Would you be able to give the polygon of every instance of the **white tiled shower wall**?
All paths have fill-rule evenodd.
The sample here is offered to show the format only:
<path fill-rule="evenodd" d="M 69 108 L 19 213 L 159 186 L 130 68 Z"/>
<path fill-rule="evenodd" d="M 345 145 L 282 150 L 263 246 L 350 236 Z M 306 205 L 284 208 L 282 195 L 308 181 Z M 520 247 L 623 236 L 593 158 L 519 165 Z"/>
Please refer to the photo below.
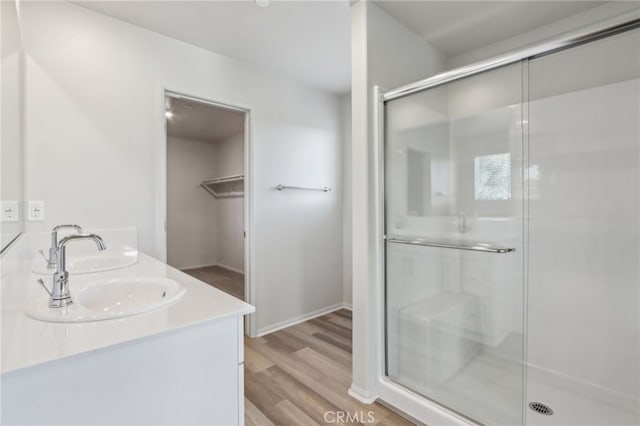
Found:
<path fill-rule="evenodd" d="M 636 31 L 533 61 L 530 65 L 529 161 L 530 165 L 528 344 L 528 361 L 531 365 L 558 373 L 585 386 L 615 392 L 615 398 L 637 405 L 640 372 L 637 360 L 640 356 L 639 250 L 640 186 L 639 166 L 640 118 L 640 33 Z M 549 94 L 554 85 L 557 89 L 554 97 Z M 530 382 L 536 382 L 534 371 Z"/>

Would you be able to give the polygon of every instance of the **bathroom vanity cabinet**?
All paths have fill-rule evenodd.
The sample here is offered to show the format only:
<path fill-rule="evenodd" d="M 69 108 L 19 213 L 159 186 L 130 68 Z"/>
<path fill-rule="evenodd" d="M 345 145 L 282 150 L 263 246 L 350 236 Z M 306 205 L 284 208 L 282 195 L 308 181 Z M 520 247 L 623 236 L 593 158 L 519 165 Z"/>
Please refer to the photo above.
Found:
<path fill-rule="evenodd" d="M 240 425 L 243 418 L 243 369 L 242 336 L 242 317 L 232 317 L 99 350 L 4 374 L 2 378 L 2 424 L 91 425 L 95 424 L 118 425 Z"/>
<path fill-rule="evenodd" d="M 35 297 L 41 297 L 32 271 L 34 247 L 15 248 L 9 259 L 3 257 L 1 424 L 14 425 L 235 425 L 244 423 L 243 355 L 244 315 L 254 311 L 253 307 L 141 253 L 136 264 L 126 268 L 103 273 L 106 276 L 167 277 L 179 282 L 185 289 L 184 295 L 174 303 L 156 311 L 113 320 L 75 323 L 57 323 L 34 320 L 25 315 L 25 305 Z"/>

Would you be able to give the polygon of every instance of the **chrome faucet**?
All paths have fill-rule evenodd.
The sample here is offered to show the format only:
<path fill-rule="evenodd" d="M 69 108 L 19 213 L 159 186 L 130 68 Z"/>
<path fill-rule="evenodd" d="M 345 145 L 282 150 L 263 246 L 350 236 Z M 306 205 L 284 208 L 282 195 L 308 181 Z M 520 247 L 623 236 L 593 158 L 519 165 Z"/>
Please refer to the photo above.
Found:
<path fill-rule="evenodd" d="M 99 251 L 107 249 L 103 240 L 100 236 L 93 234 L 79 234 L 65 237 L 57 244 L 56 249 L 57 257 L 56 270 L 53 276 L 53 282 L 51 290 L 48 289 L 42 279 L 38 280 L 39 284 L 50 294 L 49 308 L 59 308 L 71 305 L 73 303 L 69 289 L 68 283 L 69 279 L 69 275 L 66 269 L 66 245 L 72 241 L 76 241 L 90 239 L 96 242 Z"/>
<path fill-rule="evenodd" d="M 471 222 L 464 212 L 460 212 L 458 216 L 458 231 L 461 233 L 466 233 L 470 232 L 472 228 L 472 224 Z"/>
<path fill-rule="evenodd" d="M 48 258 L 41 249 L 39 252 L 44 257 L 47 262 L 47 269 L 53 269 L 56 267 L 58 255 L 58 231 L 62 229 L 66 229 L 68 228 L 75 229 L 78 234 L 82 234 L 83 230 L 81 226 L 73 224 L 69 224 L 65 225 L 60 225 L 56 226 L 52 229 L 51 236 L 51 246 L 49 250 L 49 254 Z"/>

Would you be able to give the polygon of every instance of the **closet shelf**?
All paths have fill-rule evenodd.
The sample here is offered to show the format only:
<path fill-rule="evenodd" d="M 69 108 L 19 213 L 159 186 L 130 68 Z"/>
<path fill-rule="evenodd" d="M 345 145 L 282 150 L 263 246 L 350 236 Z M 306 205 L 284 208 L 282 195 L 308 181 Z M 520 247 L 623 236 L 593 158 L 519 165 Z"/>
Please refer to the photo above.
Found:
<path fill-rule="evenodd" d="M 244 177 L 243 173 L 238 175 L 228 176 L 203 181 L 201 184 L 204 185 L 212 185 L 216 184 L 229 182 L 244 181 Z"/>
<path fill-rule="evenodd" d="M 244 174 L 229 176 L 202 181 L 200 184 L 204 189 L 216 198 L 223 198 L 240 197 L 244 196 Z"/>

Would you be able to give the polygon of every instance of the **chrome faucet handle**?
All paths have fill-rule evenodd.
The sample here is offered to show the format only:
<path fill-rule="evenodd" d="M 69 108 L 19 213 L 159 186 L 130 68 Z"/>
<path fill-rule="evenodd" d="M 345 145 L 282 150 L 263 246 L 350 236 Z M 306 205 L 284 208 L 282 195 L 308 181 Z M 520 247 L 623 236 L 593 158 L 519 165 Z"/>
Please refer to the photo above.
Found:
<path fill-rule="evenodd" d="M 51 234 L 51 245 L 49 251 L 49 256 L 47 260 L 47 265 L 48 269 L 52 269 L 56 267 L 58 255 L 58 231 L 62 229 L 75 229 L 78 234 L 83 234 L 83 229 L 80 225 L 72 224 L 64 224 L 53 227 Z"/>
<path fill-rule="evenodd" d="M 59 230 L 64 229 L 75 229 L 78 234 L 82 234 L 83 233 L 83 229 L 80 225 L 72 224 L 64 224 L 62 225 L 58 225 L 53 227 L 51 234 L 51 249 L 53 249 L 57 248 L 58 243 L 57 238 L 57 234 Z"/>
<path fill-rule="evenodd" d="M 82 233 L 83 231 L 82 227 L 80 225 L 74 224 L 62 224 L 64 225 L 59 225 L 55 226 L 52 230 L 52 232 L 56 232 L 60 230 L 60 229 L 71 228 L 75 229 L 78 233 Z"/>

